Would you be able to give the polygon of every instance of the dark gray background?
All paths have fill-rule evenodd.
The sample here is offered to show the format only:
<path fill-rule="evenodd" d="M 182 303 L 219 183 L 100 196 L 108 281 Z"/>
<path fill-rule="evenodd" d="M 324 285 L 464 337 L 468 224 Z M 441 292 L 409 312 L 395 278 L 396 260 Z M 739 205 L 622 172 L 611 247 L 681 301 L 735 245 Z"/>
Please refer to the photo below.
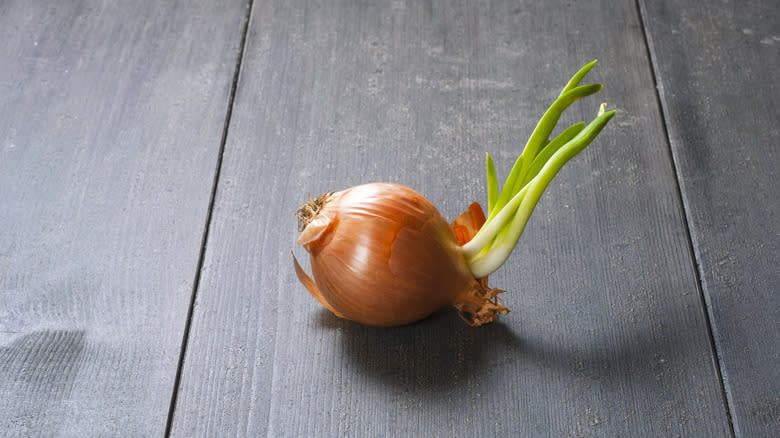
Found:
<path fill-rule="evenodd" d="M 650 436 L 777 436 L 780 429 L 778 202 L 780 22 L 775 2 L 613 1 L 167 1 L 139 0 L 130 2 L 11 0 L 0 2 L 0 192 L 0 435 L 8 436 Z M 308 196 L 376 180 L 403 183 L 423 193 L 450 219 L 475 200 L 485 202 L 484 152 L 490 152 L 504 178 L 541 114 L 580 65 L 600 59 L 585 81 L 605 83 L 603 92 L 575 104 L 560 122 L 590 121 L 602 101 L 618 113 L 597 140 L 561 171 L 541 200 L 514 255 L 491 279 L 513 312 L 486 327 L 469 328 L 448 308 L 408 328 L 376 329 L 337 319 L 321 307 L 296 280 L 289 251 L 306 259 L 296 240 L 295 208 Z"/>

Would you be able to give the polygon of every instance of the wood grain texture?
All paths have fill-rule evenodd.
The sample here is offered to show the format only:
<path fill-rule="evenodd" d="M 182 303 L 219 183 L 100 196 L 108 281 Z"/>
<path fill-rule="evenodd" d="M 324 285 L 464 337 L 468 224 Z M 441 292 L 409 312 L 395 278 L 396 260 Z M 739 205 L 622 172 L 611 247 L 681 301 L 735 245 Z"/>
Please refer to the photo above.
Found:
<path fill-rule="evenodd" d="M 205 222 L 245 11 L 243 2 L 174 1 L 103 2 L 90 0 L 63 2 L 12 0 L 0 3 L 0 157 L 0 436 L 161 436 L 164 431 Z"/>
<path fill-rule="evenodd" d="M 780 114 L 778 74 L 780 67 L 780 18 L 777 1 L 718 2 L 702 7 L 702 3 L 689 1 L 642 2 L 663 104 L 701 276 L 736 432 L 739 437 L 778 436 L 780 432 L 780 290 L 780 206 L 777 196 L 777 182 L 780 165 Z"/>
<path fill-rule="evenodd" d="M 173 436 L 713 436 L 731 436 L 661 118 L 635 2 L 534 2 L 480 1 L 374 2 L 342 1 L 324 3 L 298 0 L 255 2 L 241 73 L 173 427 Z M 394 329 L 374 329 L 339 320 L 320 307 L 296 280 L 290 255 L 297 235 L 293 211 L 308 195 L 371 181 L 396 181 L 421 191 L 450 219 L 484 195 L 484 151 L 490 151 L 505 176 L 537 120 L 574 71 L 595 57 L 601 60 L 589 80 L 607 83 L 604 93 L 572 108 L 561 123 L 592 119 L 601 100 L 619 111 L 597 142 L 561 172 L 540 203 L 515 254 L 490 282 L 507 290 L 505 301 L 514 311 L 496 323 L 477 329 L 466 327 L 449 308 L 418 324 Z"/>

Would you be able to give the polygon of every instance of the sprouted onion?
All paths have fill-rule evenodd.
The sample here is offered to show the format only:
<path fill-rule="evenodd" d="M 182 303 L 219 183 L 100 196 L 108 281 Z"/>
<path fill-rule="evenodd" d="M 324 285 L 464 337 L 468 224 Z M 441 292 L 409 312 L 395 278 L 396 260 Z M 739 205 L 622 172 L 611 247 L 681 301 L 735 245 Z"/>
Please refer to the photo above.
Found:
<path fill-rule="evenodd" d="M 614 114 L 602 104 L 595 119 L 590 124 L 578 123 L 549 139 L 562 112 L 575 101 L 600 91 L 602 84 L 578 85 L 594 65 L 594 60 L 578 71 L 541 118 L 499 193 L 495 168 L 491 156 L 487 154 L 487 218 L 476 202 L 450 225 L 423 195 L 405 186 L 387 183 L 371 183 L 325 194 L 301 206 L 298 212 L 301 233 L 297 241 L 309 253 L 314 280 L 308 276 L 293 255 L 296 273 L 300 281 L 320 303 L 338 317 L 373 326 L 398 326 L 420 321 L 447 304 L 456 307 L 462 319 L 472 326 L 482 325 L 509 311 L 497 297 L 503 290 L 487 287 L 487 276 L 502 266 L 509 257 L 542 193 L 563 165 L 590 144 Z"/>

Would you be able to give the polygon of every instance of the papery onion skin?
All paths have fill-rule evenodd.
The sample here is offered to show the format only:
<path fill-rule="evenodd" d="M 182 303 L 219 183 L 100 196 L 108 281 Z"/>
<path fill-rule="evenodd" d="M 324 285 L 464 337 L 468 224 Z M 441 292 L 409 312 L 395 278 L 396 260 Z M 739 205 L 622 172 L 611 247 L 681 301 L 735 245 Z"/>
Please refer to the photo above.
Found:
<path fill-rule="evenodd" d="M 305 227 L 297 242 L 309 252 L 314 280 L 308 283 L 301 276 L 306 276 L 295 261 L 297 274 L 313 295 L 336 315 L 363 324 L 377 326 L 399 326 L 419 321 L 445 305 L 455 304 L 466 321 L 473 325 L 480 325 L 495 319 L 495 313 L 505 313 L 509 310 L 501 306 L 496 297 L 500 290 L 490 289 L 473 277 L 467 265 L 458 240 L 449 225 L 432 203 L 419 193 L 405 186 L 389 183 L 370 183 L 322 196 L 321 208 Z"/>

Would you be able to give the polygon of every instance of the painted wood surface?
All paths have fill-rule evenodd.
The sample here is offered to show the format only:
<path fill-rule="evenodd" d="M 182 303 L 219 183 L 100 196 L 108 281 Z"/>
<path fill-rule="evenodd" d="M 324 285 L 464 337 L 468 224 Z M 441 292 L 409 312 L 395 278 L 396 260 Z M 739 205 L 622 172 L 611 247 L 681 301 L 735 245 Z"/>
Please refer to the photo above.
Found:
<path fill-rule="evenodd" d="M 105 2 L 88 0 L 60 2 L 13 0 L 0 2 L 0 326 L 0 435 L 9 437 L 160 436 L 164 434 L 212 189 L 212 184 L 246 10 L 242 2 L 178 1 Z"/>
<path fill-rule="evenodd" d="M 0 60 L 0 96 L 0 436 L 22 436 L 777 436 L 778 410 L 778 205 L 771 192 L 778 162 L 778 19 L 771 1 L 700 3 L 630 1 L 289 1 L 51 2 L 0 1 Z M 503 300 L 513 311 L 487 327 L 469 328 L 449 308 L 416 325 L 380 330 L 339 320 L 318 305 L 294 277 L 291 250 L 309 267 L 304 251 L 296 246 L 295 208 L 309 196 L 374 180 L 403 183 L 422 192 L 450 219 L 476 200 L 485 203 L 484 152 L 490 152 L 504 177 L 538 119 L 574 71 L 596 57 L 600 61 L 585 82 L 605 83 L 604 91 L 571 107 L 560 125 L 590 120 L 603 100 L 618 113 L 598 139 L 558 175 L 536 209 L 516 252 L 489 283 L 507 290 Z"/>
<path fill-rule="evenodd" d="M 780 221 L 780 203 L 777 196 L 777 182 L 780 166 L 780 114 L 778 74 L 780 70 L 780 18 L 777 1 L 731 2 L 703 9 L 701 3 L 688 1 L 644 2 L 643 10 L 652 47 L 660 91 L 704 293 L 712 320 L 712 328 L 737 436 L 780 436 Z"/>
<path fill-rule="evenodd" d="M 272 1 L 255 3 L 230 127 L 171 435 L 367 436 L 730 436 L 731 430 L 710 339 L 682 209 L 636 2 L 337 2 Z M 600 95 L 572 107 L 562 123 L 591 119 L 603 100 L 619 113 L 595 144 L 562 171 L 538 207 L 517 252 L 490 283 L 508 290 L 504 301 L 514 311 L 496 323 L 477 329 L 468 327 L 448 309 L 419 324 L 395 329 L 375 329 L 336 319 L 316 303 L 295 278 L 290 254 L 297 235 L 293 212 L 306 196 L 370 181 L 398 181 L 420 191 L 452 219 L 473 200 L 484 200 L 483 152 L 491 152 L 505 176 L 537 120 L 573 72 L 593 58 L 601 60 L 589 79 L 608 85 Z"/>

